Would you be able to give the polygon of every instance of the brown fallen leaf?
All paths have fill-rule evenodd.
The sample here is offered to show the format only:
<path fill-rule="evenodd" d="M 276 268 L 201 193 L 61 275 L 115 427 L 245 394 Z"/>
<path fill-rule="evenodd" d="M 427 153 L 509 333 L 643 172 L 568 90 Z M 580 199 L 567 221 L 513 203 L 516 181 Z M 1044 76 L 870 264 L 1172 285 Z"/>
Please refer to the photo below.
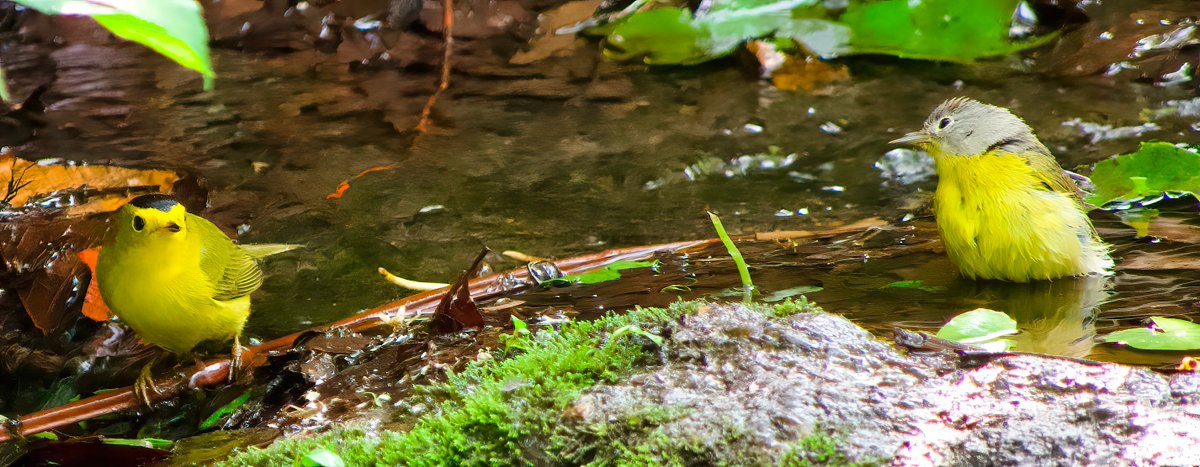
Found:
<path fill-rule="evenodd" d="M 538 15 L 538 26 L 535 37 L 530 40 L 528 49 L 519 51 L 511 57 L 510 63 L 518 65 L 528 64 L 561 54 L 568 53 L 574 50 L 578 39 L 575 34 L 556 34 L 558 29 L 590 19 L 595 13 L 601 2 L 600 0 L 582 0 L 566 3 Z"/>
<path fill-rule="evenodd" d="M 803 90 L 807 92 L 816 94 L 827 93 L 827 86 L 835 82 L 849 79 L 850 75 L 847 67 L 843 65 L 832 65 L 815 57 L 799 53 L 791 53 L 779 50 L 774 44 L 762 41 L 749 41 L 747 47 L 759 61 L 763 78 L 770 78 L 772 83 L 776 88 L 787 91 Z"/>
<path fill-rule="evenodd" d="M 0 157 L 0 180 L 7 180 L 6 185 L 18 189 L 10 190 L 5 199 L 14 208 L 22 207 L 29 202 L 58 192 L 75 191 L 86 195 L 86 202 L 66 207 L 66 216 L 73 217 L 115 210 L 136 195 L 149 192 L 170 192 L 173 185 L 181 177 L 177 172 L 165 170 L 147 170 L 98 165 L 74 165 L 63 162 L 29 161 L 15 157 L 11 152 L 1 152 Z"/>
<path fill-rule="evenodd" d="M 472 264 L 450 288 L 442 299 L 433 315 L 433 321 L 439 330 L 443 332 L 454 332 L 469 327 L 484 327 L 484 319 L 477 305 L 471 297 L 468 285 L 471 278 L 476 276 L 489 250 L 485 247 L 475 259 Z"/>
<path fill-rule="evenodd" d="M 25 311 L 35 326 L 47 335 L 53 335 L 70 326 L 78 316 L 74 314 L 74 307 L 83 297 L 82 288 L 86 281 L 85 266 L 74 252 L 90 246 L 97 241 L 106 226 L 101 219 L 94 217 L 68 219 L 56 217 L 57 212 L 33 211 L 0 223 L 0 237 L 6 240 L 0 243 L 0 259 L 7 270 L 5 279 L 19 298 Z"/>

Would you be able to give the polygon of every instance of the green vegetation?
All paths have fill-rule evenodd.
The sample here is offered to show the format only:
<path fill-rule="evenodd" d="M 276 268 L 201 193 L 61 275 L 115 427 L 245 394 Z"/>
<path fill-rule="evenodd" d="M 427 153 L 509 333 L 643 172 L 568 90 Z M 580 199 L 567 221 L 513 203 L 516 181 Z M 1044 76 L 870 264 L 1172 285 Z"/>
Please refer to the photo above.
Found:
<path fill-rule="evenodd" d="M 667 309 L 640 309 L 621 315 L 612 314 L 598 321 L 570 323 L 558 332 L 542 332 L 515 338 L 526 341 L 511 347 L 526 350 L 510 358 L 475 362 L 462 372 L 449 375 L 445 383 L 423 389 L 447 399 L 435 413 L 420 420 L 409 432 L 385 432 L 374 438 L 356 429 L 338 430 L 319 436 L 281 440 L 267 450 L 255 449 L 226 460 L 226 465 L 290 465 L 308 453 L 320 448 L 327 448 L 339 454 L 347 465 L 430 465 L 522 464 L 526 448 L 540 451 L 542 447 L 525 445 L 528 433 L 551 433 L 558 424 L 558 417 L 583 390 L 600 382 L 616 382 L 637 364 L 651 359 L 656 351 L 652 340 L 622 329 L 652 329 L 663 325 L 683 314 L 694 312 L 698 304 L 681 302 Z"/>
<path fill-rule="evenodd" d="M 1086 198 L 1089 203 L 1099 206 L 1116 201 L 1130 202 L 1145 198 L 1157 198 L 1165 193 L 1200 194 L 1200 157 L 1195 148 L 1163 142 L 1143 142 L 1136 152 L 1121 155 L 1096 163 L 1090 177 L 1095 186 L 1094 192 Z"/>
<path fill-rule="evenodd" d="M 715 213 L 709 212 L 710 218 L 717 233 L 724 246 L 734 261 L 737 268 L 742 285 L 744 303 L 750 303 L 753 293 L 755 289 L 750 276 L 747 265 L 742 255 L 732 240 L 727 233 L 719 217 Z"/>
<path fill-rule="evenodd" d="M 978 308 L 958 315 L 953 318 L 938 331 L 937 337 L 961 343 L 979 345 L 992 350 L 1002 351 L 1009 347 L 1010 342 L 999 338 L 1008 335 L 1016 334 L 1018 330 L 1016 321 L 1006 313 L 982 308 Z"/>
<path fill-rule="evenodd" d="M 208 46 L 209 35 L 200 4 L 195 0 L 160 0 L 146 1 L 100 2 L 84 0 L 13 0 L 18 4 L 52 15 L 84 15 L 92 18 L 115 35 L 144 45 L 185 67 L 197 71 L 204 77 L 204 90 L 212 90 L 214 74 Z M 0 97 L 7 101 L 7 90 L 0 86 Z"/>
<path fill-rule="evenodd" d="M 514 333 L 507 351 L 512 357 L 474 361 L 462 372 L 448 375 L 446 382 L 417 389 L 415 398 L 433 395 L 445 401 L 406 432 L 383 432 L 376 435 L 354 427 L 339 428 L 320 435 L 284 439 L 265 449 L 253 448 L 225 460 L 223 465 L 244 466 L 287 465 L 419 465 L 521 465 L 531 462 L 530 452 L 551 463 L 576 464 L 598 461 L 629 465 L 650 464 L 685 465 L 702 459 L 714 449 L 711 444 L 667 433 L 661 426 L 688 415 L 688 409 L 676 406 L 648 406 L 599 423 L 562 423 L 583 391 L 599 383 L 621 381 L 638 367 L 656 362 L 662 338 L 652 332 L 700 308 L 699 302 L 679 302 L 668 308 L 639 309 L 623 314 L 611 314 L 600 320 L 569 323 L 558 330 L 545 330 L 535 333 Z M 821 309 L 803 298 L 756 309 L 779 318 Z M 719 440 L 731 449 L 748 435 L 731 428 Z"/>
<path fill-rule="evenodd" d="M 940 286 L 927 286 L 920 280 L 906 280 L 902 281 L 898 281 L 892 282 L 884 286 L 883 288 L 895 288 L 914 289 L 932 293 L 937 293 L 944 292 L 947 288 Z"/>
<path fill-rule="evenodd" d="M 769 310 L 770 315 L 776 317 L 786 317 L 801 313 L 824 312 L 822 308 L 814 303 L 808 301 L 806 296 L 800 296 L 798 300 L 794 300 L 789 298 L 780 303 L 773 305 Z"/>
<path fill-rule="evenodd" d="M 569 275 L 544 281 L 545 284 L 560 285 L 568 285 L 573 284 L 588 285 L 616 280 L 621 278 L 621 271 L 630 269 L 651 268 L 657 269 L 660 266 L 661 262 L 657 260 L 651 261 L 618 261 L 597 270 L 582 274 L 574 275 Z"/>
<path fill-rule="evenodd" d="M 1128 329 L 1117 331 L 1104 336 L 1104 342 L 1126 345 L 1137 349 L 1150 350 L 1182 351 L 1200 349 L 1200 325 L 1187 320 L 1161 317 L 1150 317 L 1154 326 Z"/>
<path fill-rule="evenodd" d="M 640 59 L 649 64 L 695 64 L 728 55 L 746 40 L 772 38 L 798 42 L 807 50 L 823 58 L 857 54 L 884 54 L 907 58 L 968 62 L 978 58 L 1004 55 L 1045 43 L 1054 35 L 1013 43 L 1009 37 L 1009 28 L 1019 0 L 982 0 L 967 2 L 956 0 L 928 0 L 917 2 L 905 0 L 850 0 L 841 8 L 826 8 L 829 3 L 816 0 L 717 0 L 706 10 L 695 13 L 678 3 L 640 10 L 606 26 L 593 29 L 592 33 L 606 36 L 606 54 L 613 59 Z"/>
<path fill-rule="evenodd" d="M 837 446 L 838 439 L 822 431 L 818 428 L 813 433 L 792 444 L 777 464 L 781 467 L 839 466 L 864 465 L 872 465 L 868 464 L 851 463 Z"/>

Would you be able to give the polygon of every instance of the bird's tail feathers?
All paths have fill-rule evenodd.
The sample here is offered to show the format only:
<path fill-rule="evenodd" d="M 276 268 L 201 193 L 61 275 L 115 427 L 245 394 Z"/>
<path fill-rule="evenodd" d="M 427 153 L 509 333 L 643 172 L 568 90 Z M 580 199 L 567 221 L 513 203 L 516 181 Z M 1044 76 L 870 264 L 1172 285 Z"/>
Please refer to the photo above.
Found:
<path fill-rule="evenodd" d="M 257 258 L 261 258 L 305 247 L 304 245 L 296 244 L 242 244 L 239 246 L 251 256 Z"/>

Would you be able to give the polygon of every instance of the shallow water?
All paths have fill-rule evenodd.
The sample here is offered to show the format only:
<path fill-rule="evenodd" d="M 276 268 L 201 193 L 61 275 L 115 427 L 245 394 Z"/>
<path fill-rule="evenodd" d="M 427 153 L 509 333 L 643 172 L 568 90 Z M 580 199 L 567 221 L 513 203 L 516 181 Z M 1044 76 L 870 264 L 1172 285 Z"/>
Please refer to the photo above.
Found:
<path fill-rule="evenodd" d="M 380 279 L 376 267 L 419 280 L 451 282 L 481 246 L 559 258 L 611 248 L 713 236 L 705 210 L 717 211 L 733 233 L 809 229 L 875 216 L 902 224 L 908 214 L 927 215 L 913 200 L 935 187 L 931 177 L 905 183 L 884 177 L 873 165 L 891 148 L 886 142 L 918 126 L 937 102 L 962 94 L 1007 107 L 1025 118 L 1068 169 L 1084 166 L 1152 138 L 1200 144 L 1200 134 L 1191 128 L 1200 117 L 1168 117 L 1157 121 L 1160 129 L 1134 137 L 1093 142 L 1072 119 L 1121 127 L 1142 124 L 1141 112 L 1195 96 L 1195 84 L 1160 86 L 1130 70 L 1111 78 L 1098 73 L 1110 55 L 1120 60 L 1135 38 L 1176 29 L 1155 18 L 1177 18 L 1191 3 L 1175 2 L 1109 2 L 1089 9 L 1093 21 L 1036 53 L 967 66 L 867 57 L 845 59 L 852 77 L 824 96 L 782 92 L 739 68 L 735 60 L 688 68 L 653 68 L 604 62 L 590 49 L 527 67 L 508 66 L 485 53 L 505 53 L 519 45 L 508 39 L 466 40 L 451 90 L 439 101 L 431 134 L 416 136 L 395 131 L 410 126 L 435 81 L 431 68 L 423 65 L 349 67 L 343 57 L 306 50 L 294 52 L 216 50 L 218 85 L 213 93 L 199 92 L 199 79 L 137 47 L 123 44 L 87 45 L 81 41 L 53 49 L 31 44 L 10 44 L 2 52 L 19 91 L 42 78 L 49 83 L 45 128 L 16 149 L 21 156 L 180 169 L 201 175 L 211 188 L 207 216 L 248 242 L 303 243 L 305 251 L 272 259 L 247 332 L 265 339 L 339 318 L 407 294 Z M 1081 302 L 1078 291 L 978 284 L 956 279 L 945 257 L 930 252 L 868 265 L 858 272 L 771 278 L 772 282 L 820 283 L 825 289 L 810 296 L 833 311 L 845 311 L 868 327 L 885 330 L 896 323 L 931 328 L 959 311 L 1048 293 Z M 1186 286 L 1196 281 L 1192 271 L 1162 271 L 1134 276 L 1120 275 L 1095 327 L 1111 326 L 1110 317 L 1147 316 L 1146 305 L 1171 315 L 1198 316 Z M 690 166 L 711 167 L 747 155 L 771 153 L 796 156 L 789 166 L 689 177 Z M 878 287 L 903 278 L 948 288 L 940 294 Z M 1115 222 L 1108 234 L 1124 251 L 1146 247 Z M 344 179 L 376 166 L 395 166 L 354 180 L 342 199 L 325 199 Z M 1163 358 L 1100 349 L 1106 359 L 1162 364 Z M 1088 48 L 1104 30 L 1115 32 L 1111 47 Z M 497 271 L 519 265 L 495 255 L 491 265 Z M 253 163 L 269 164 L 258 173 Z"/>

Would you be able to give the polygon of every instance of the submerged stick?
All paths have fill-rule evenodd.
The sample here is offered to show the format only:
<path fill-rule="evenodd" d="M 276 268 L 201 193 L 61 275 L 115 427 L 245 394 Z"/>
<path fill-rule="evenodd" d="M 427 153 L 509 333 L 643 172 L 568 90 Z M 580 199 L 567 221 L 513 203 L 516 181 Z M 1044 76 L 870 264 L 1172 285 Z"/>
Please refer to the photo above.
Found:
<path fill-rule="evenodd" d="M 453 27 L 454 23 L 453 14 L 453 0 L 443 0 L 443 21 L 444 51 L 440 77 L 438 86 L 434 93 L 428 99 L 422 110 L 416 130 L 420 133 L 427 133 L 431 114 L 439 96 L 450 86 L 451 62 L 454 42 L 453 35 Z"/>
<path fill-rule="evenodd" d="M 394 327 L 398 317 L 430 316 L 449 290 L 445 288 L 420 293 L 374 308 L 331 324 L 277 338 L 249 348 L 243 352 L 243 363 L 247 369 L 263 366 L 269 357 L 287 352 L 299 336 L 311 332 L 324 332 L 335 329 L 358 332 Z M 16 420 L 10 420 L 0 428 L 0 443 L 69 425 L 104 415 L 138 408 L 141 404 L 130 386 L 99 394 L 61 406 L 25 415 Z M 554 265 L 565 274 L 574 275 L 586 273 L 619 261 L 643 260 L 661 252 L 680 254 L 696 252 L 722 242 L 719 238 L 706 239 L 615 249 L 595 254 L 554 261 Z M 230 362 L 228 358 L 204 361 L 203 368 L 180 375 L 157 378 L 154 382 L 161 392 L 153 395 L 152 402 L 161 402 L 184 392 L 188 387 L 209 388 L 226 384 Z M 477 301 L 489 300 L 534 286 L 528 268 L 523 267 L 469 281 L 470 297 Z M 848 233 L 851 225 L 824 231 L 809 231 L 805 236 L 830 236 Z M 875 227 L 874 222 L 855 223 L 857 231 Z M 743 235 L 730 240 L 753 241 L 754 235 Z"/>
<path fill-rule="evenodd" d="M 0 428 L 0 443 L 69 425 L 100 416 L 138 408 L 141 404 L 130 385 L 57 407 L 25 415 L 6 424 L 8 429 Z M 334 329 L 362 332 L 383 326 L 390 327 L 399 313 L 409 316 L 431 315 L 449 289 L 448 288 L 424 292 L 378 307 L 328 325 L 315 328 L 311 331 L 323 332 Z M 558 261 L 554 264 L 566 274 L 579 274 L 601 268 L 613 262 L 648 258 L 659 252 L 682 253 L 702 249 L 720 241 L 716 239 L 707 239 L 609 250 L 601 253 Z M 230 361 L 226 358 L 203 362 L 204 367 L 188 374 L 155 379 L 154 384 L 161 391 L 152 398 L 152 402 L 161 402 L 181 393 L 189 386 L 200 388 L 216 387 L 226 382 Z M 469 282 L 472 298 L 478 301 L 491 299 L 532 286 L 527 268 L 519 268 L 508 272 L 475 279 Z M 278 338 L 247 349 L 243 354 L 244 365 L 250 368 L 265 365 L 268 356 L 281 354 L 290 349 L 294 340 L 308 331 L 302 331 Z M 515 288 L 510 287 L 514 283 L 526 284 Z"/>

